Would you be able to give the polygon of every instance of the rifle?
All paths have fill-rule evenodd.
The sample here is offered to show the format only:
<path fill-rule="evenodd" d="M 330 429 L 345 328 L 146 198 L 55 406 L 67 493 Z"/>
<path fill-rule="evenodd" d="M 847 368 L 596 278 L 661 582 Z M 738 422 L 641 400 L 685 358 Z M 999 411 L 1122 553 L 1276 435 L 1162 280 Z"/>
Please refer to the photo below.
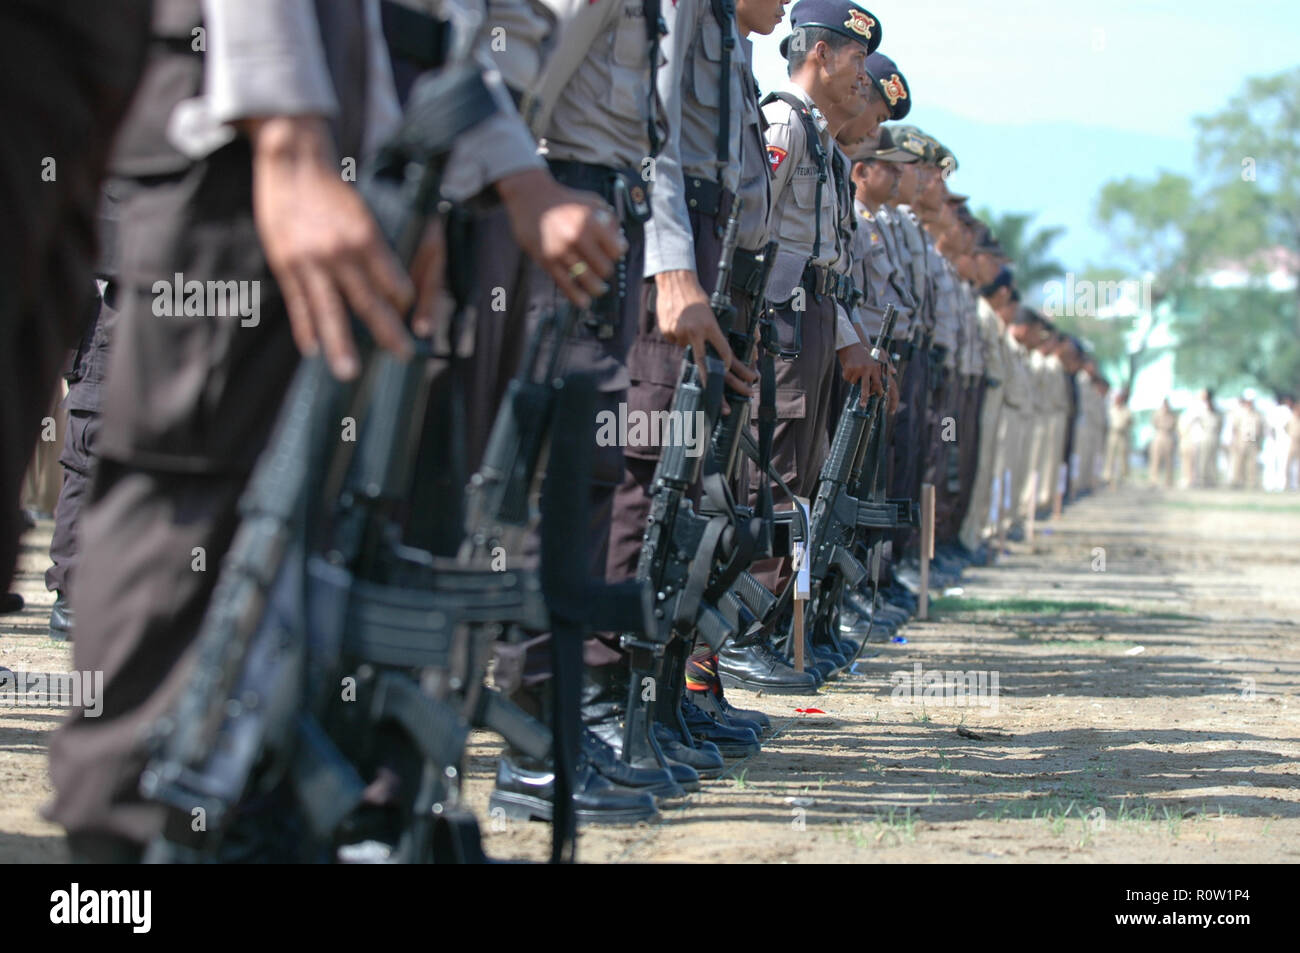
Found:
<path fill-rule="evenodd" d="M 482 861 L 477 825 L 458 801 L 464 746 L 472 720 L 494 725 L 531 753 L 548 750 L 545 737 L 482 686 L 491 641 L 507 627 L 580 631 L 586 593 L 567 590 L 562 568 L 582 541 L 591 450 L 579 439 L 546 464 L 555 491 L 543 500 L 541 573 L 494 566 L 495 545 L 534 516 L 529 503 L 550 432 L 581 435 L 595 405 L 591 381 L 555 378 L 554 361 L 541 372 L 548 392 L 540 395 L 526 366 L 497 422 L 492 445 L 473 492 L 468 538 L 454 559 L 403 542 L 401 527 L 418 473 L 419 438 L 437 360 L 424 341 L 409 362 L 379 352 L 360 334 L 366 371 L 357 385 L 335 382 L 319 357 L 303 361 L 289 389 L 272 437 L 239 504 L 242 519 L 201 627 L 194 671 L 174 710 L 156 725 L 152 757 L 140 782 L 143 794 L 169 808 L 165 830 L 146 853 L 153 862 L 224 860 L 249 855 L 313 861 L 391 862 Z M 361 192 L 402 260 L 409 262 L 437 202 L 442 169 L 455 136 L 496 110 L 476 68 L 461 65 L 418 79 L 403 125 L 362 182 Z M 566 777 L 577 757 L 575 720 L 555 748 L 558 798 L 567 804 Z M 572 848 L 573 820 L 563 804 L 557 809 L 553 858 Z M 566 312 L 538 331 L 563 336 L 572 318 Z M 350 417 L 359 439 L 339 440 L 339 421 Z"/>
<path fill-rule="evenodd" d="M 674 732 L 690 744 L 690 735 L 680 717 L 686 658 L 698 634 L 716 651 L 737 629 L 738 602 L 728 596 L 728 590 L 753 559 L 757 543 L 764 537 L 763 522 L 736 504 L 728 482 L 737 460 L 740 437 L 747 422 L 748 399 L 740 394 L 726 396 L 731 414 L 722 416 L 725 367 L 711 347 L 705 355 L 708 379 L 703 382 L 689 347 L 684 355 L 669 420 L 685 421 L 686 415 L 703 414 L 709 436 L 708 453 L 693 457 L 679 443 L 664 447 L 653 478 L 651 508 L 635 578 L 649 585 L 653 601 L 654 627 L 644 639 L 623 635 L 621 643 L 629 652 L 632 670 L 622 757 L 633 764 L 651 758 L 662 764 L 665 760 L 652 731 L 655 718 L 673 725 Z M 735 332 L 735 309 L 730 297 L 732 260 L 735 255 L 742 199 L 734 200 L 724 234 L 716 284 L 709 302 L 720 327 L 747 355 L 752 349 L 753 319 L 743 337 Z M 697 513 L 688 494 L 698 480 L 702 485 L 702 503 Z M 655 692 L 666 692 L 657 715 Z"/>
<path fill-rule="evenodd" d="M 855 495 L 862 483 L 864 472 L 879 474 L 883 448 L 884 418 L 889 382 L 886 375 L 884 394 L 870 397 L 865 408 L 860 405 L 861 385 L 855 382 L 845 400 L 828 457 L 822 469 L 811 513 L 808 550 L 809 570 L 812 589 L 807 612 L 807 629 L 814 644 L 825 644 L 837 649 L 838 612 L 842 599 L 855 600 L 856 588 L 869 573 L 854 551 L 862 531 L 879 532 L 909 524 L 913 517 L 911 501 L 860 499 Z M 897 313 L 891 304 L 885 310 L 883 326 L 871 354 L 879 360 L 891 340 Z"/>

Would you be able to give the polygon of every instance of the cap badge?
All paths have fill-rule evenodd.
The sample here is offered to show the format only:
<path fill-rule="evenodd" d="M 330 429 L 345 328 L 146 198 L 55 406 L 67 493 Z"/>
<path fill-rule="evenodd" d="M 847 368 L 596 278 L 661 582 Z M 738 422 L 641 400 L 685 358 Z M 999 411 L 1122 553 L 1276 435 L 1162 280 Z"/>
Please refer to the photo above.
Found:
<path fill-rule="evenodd" d="M 899 75 L 894 72 L 883 84 L 883 89 L 888 102 L 891 107 L 897 105 L 898 101 L 904 99 L 908 98 L 906 89 Z"/>
<path fill-rule="evenodd" d="M 862 11 L 853 9 L 848 11 L 849 17 L 844 23 L 845 27 L 869 40 L 872 35 L 872 29 L 877 25 L 875 20 Z"/>

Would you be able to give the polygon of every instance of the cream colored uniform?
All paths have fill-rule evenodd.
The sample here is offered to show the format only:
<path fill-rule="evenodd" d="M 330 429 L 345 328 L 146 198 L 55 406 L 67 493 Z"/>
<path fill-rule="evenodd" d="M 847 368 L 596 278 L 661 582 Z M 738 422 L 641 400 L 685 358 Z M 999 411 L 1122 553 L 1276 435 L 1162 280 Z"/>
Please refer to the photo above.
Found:
<path fill-rule="evenodd" d="M 1012 527 L 1020 521 L 1021 511 L 1018 506 L 1026 484 L 1028 454 L 1033 435 L 1033 412 L 1034 388 L 1031 375 L 1029 351 L 1012 337 L 1009 331 L 1003 331 L 1005 365 L 1003 386 L 1004 411 L 1000 422 L 998 442 L 1002 450 L 998 465 L 1003 477 L 1003 503 L 1010 499 L 1011 507 L 1000 506 L 1001 521 Z M 1005 486 L 1006 475 L 1010 472 L 1010 493 Z"/>
<path fill-rule="evenodd" d="M 1157 485 L 1163 482 L 1166 487 L 1173 487 L 1175 435 L 1178 427 L 1178 415 L 1162 403 L 1155 411 L 1152 419 L 1153 435 L 1149 449 L 1149 467 L 1151 482 Z"/>
<path fill-rule="evenodd" d="M 999 497 L 997 504 L 1001 508 L 1001 479 L 999 465 L 1002 446 L 1000 432 L 1004 410 L 1006 348 L 1002 323 L 994 310 L 983 297 L 976 297 L 974 333 L 978 335 L 977 345 L 981 352 L 987 384 L 980 413 L 979 455 L 969 508 L 960 530 L 960 541 L 969 550 L 975 550 L 990 531 L 995 475 Z"/>
<path fill-rule="evenodd" d="M 1230 485 L 1235 488 L 1257 489 L 1260 485 L 1259 453 L 1263 438 L 1264 420 L 1256 408 L 1240 404 L 1228 415 L 1229 438 Z"/>
<path fill-rule="evenodd" d="M 1129 468 L 1129 453 L 1131 436 L 1132 412 L 1127 406 L 1113 404 L 1109 409 L 1108 418 L 1109 428 L 1104 476 L 1113 487 L 1127 477 Z"/>
<path fill-rule="evenodd" d="M 1300 408 L 1293 408 L 1290 417 L 1285 423 L 1283 429 L 1289 443 L 1284 473 L 1285 479 L 1284 488 L 1293 490 L 1300 489 Z"/>

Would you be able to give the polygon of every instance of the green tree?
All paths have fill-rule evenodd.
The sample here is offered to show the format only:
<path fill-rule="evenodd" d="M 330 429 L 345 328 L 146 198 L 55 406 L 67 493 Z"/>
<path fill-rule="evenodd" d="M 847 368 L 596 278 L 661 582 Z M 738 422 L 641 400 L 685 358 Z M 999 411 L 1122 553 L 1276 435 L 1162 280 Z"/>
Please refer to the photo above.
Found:
<path fill-rule="evenodd" d="M 1222 111 L 1197 119 L 1200 172 L 1196 180 L 1164 171 L 1149 179 L 1127 178 L 1106 184 L 1097 197 L 1097 217 L 1136 274 L 1149 270 L 1155 277 L 1154 298 L 1166 298 L 1170 307 L 1158 310 L 1173 317 L 1178 344 L 1177 376 L 1180 385 L 1233 387 L 1253 383 L 1275 391 L 1300 389 L 1300 281 L 1295 282 L 1295 294 L 1281 294 L 1268 286 L 1265 271 L 1278 258 L 1265 254 L 1279 246 L 1300 257 L 1300 73 L 1299 69 L 1272 77 L 1249 79 Z M 1248 270 L 1241 287 L 1212 287 L 1206 277 L 1230 263 Z M 1143 343 L 1131 359 L 1135 372 L 1142 364 Z"/>
<path fill-rule="evenodd" d="M 1066 269 L 1060 262 L 1050 257 L 1051 247 L 1065 232 L 1064 227 L 1054 226 L 1031 229 L 1034 213 L 1010 212 L 997 214 L 985 207 L 977 214 L 989 227 L 1012 261 L 1017 284 L 1023 290 L 1036 294 L 1046 282 L 1065 274 Z"/>
<path fill-rule="evenodd" d="M 1274 76 L 1249 79 L 1223 110 L 1195 120 L 1198 133 L 1198 156 L 1228 207 L 1218 223 L 1230 226 L 1216 236 L 1221 251 L 1242 258 L 1271 246 L 1281 246 L 1300 256 L 1300 67 Z M 1290 325 L 1300 334 L 1300 281 L 1297 285 Z"/>

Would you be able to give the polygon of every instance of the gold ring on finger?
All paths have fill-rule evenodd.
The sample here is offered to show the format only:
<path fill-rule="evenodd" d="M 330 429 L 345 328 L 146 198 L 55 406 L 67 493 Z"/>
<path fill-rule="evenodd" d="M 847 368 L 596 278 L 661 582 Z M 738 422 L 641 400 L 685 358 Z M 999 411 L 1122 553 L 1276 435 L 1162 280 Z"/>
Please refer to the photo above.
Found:
<path fill-rule="evenodd" d="M 588 264 L 584 261 L 577 261 L 568 270 L 568 274 L 575 279 L 579 278 L 589 270 Z"/>

